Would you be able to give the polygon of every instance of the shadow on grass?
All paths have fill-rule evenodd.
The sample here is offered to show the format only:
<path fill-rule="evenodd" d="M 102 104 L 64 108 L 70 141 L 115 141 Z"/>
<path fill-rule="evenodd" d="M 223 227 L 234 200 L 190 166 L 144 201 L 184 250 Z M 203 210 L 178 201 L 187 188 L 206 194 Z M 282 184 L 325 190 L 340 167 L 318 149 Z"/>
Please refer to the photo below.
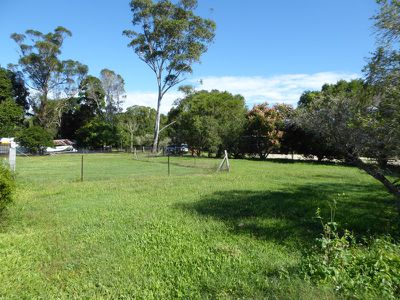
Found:
<path fill-rule="evenodd" d="M 339 223 L 339 228 L 352 230 L 357 236 L 371 235 L 392 234 L 397 237 L 398 216 L 393 205 L 393 198 L 375 186 L 351 184 L 342 185 L 338 184 L 317 184 L 288 188 L 288 190 L 266 191 L 235 190 L 216 192 L 196 202 L 179 207 L 203 216 L 210 217 L 223 221 L 233 233 L 249 235 L 257 239 L 272 240 L 279 243 L 288 244 L 299 243 L 309 247 L 322 231 L 322 226 L 315 216 L 316 209 L 321 208 L 321 213 L 325 221 L 329 220 L 330 216 L 332 200 L 337 198 L 337 205 L 335 221 Z M 338 197 L 338 191 L 345 194 Z"/>
<path fill-rule="evenodd" d="M 302 159 L 280 158 L 268 158 L 268 157 L 264 160 L 257 158 L 246 158 L 246 160 L 252 161 L 265 162 L 281 164 L 294 164 L 315 165 L 338 166 L 353 168 L 356 167 L 352 164 L 344 161 L 339 160 L 335 161 L 325 160 L 320 161 L 316 160 L 308 159 Z M 400 165 L 392 163 L 383 168 L 383 173 L 387 176 L 395 176 L 400 177 Z"/>
<path fill-rule="evenodd" d="M 323 160 L 321 161 L 309 159 L 301 159 L 281 158 L 275 158 L 267 157 L 266 159 L 262 160 L 258 158 L 246 158 L 246 160 L 262 162 L 266 162 L 282 164 L 297 164 L 314 165 L 318 165 L 337 166 L 352 166 L 347 163 L 340 161 L 335 161 Z"/>

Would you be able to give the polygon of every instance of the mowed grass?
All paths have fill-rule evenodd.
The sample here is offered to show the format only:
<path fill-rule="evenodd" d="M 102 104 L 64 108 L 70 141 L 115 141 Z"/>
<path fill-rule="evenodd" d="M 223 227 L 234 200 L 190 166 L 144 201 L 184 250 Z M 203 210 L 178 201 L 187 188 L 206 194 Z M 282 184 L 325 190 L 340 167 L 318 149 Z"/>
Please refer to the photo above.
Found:
<path fill-rule="evenodd" d="M 65 155 L 41 157 L 19 157 L 17 163 L 17 176 L 18 188 L 14 203 L 1 218 L 0 229 L 0 297 L 10 299 L 60 299 L 83 298 L 109 299 L 232 298 L 260 299 L 265 298 L 327 299 L 336 298 L 330 289 L 311 285 L 298 276 L 298 267 L 304 252 L 311 247 L 321 232 L 321 226 L 313 217 L 318 206 L 326 218 L 330 214 L 329 204 L 332 199 L 338 199 L 336 220 L 344 227 L 353 230 L 359 235 L 395 233 L 397 215 L 393 207 L 393 199 L 375 180 L 355 168 L 302 162 L 288 162 L 231 160 L 231 173 L 217 173 L 213 170 L 220 160 L 171 157 L 171 176 L 167 175 L 166 158 L 134 160 L 130 154 L 93 154 L 84 156 L 84 182 L 80 182 L 80 155 Z"/>

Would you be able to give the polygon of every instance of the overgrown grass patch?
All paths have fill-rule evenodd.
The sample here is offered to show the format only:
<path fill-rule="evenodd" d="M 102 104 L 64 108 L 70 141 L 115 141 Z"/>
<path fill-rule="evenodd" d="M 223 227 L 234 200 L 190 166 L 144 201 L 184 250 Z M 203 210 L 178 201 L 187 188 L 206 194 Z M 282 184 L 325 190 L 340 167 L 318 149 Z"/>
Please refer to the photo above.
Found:
<path fill-rule="evenodd" d="M 19 158 L 17 162 L 17 179 L 18 189 L 15 202 L 7 212 L 0 228 L 0 295 L 5 298 L 176 298 L 334 298 L 335 294 L 330 290 L 302 280 L 296 273 L 305 250 L 309 249 L 321 231 L 320 224 L 313 219 L 317 207 L 329 215 L 329 201 L 344 193 L 338 204 L 337 222 L 361 235 L 395 233 L 397 216 L 393 206 L 393 200 L 378 183 L 355 168 L 302 163 L 283 163 L 231 160 L 231 173 L 217 173 L 209 171 L 219 162 L 213 159 L 198 159 L 196 169 L 192 158 L 174 158 L 170 177 L 164 160 L 135 161 L 129 154 L 85 155 L 85 180 L 80 182 L 80 155 L 64 155 L 47 157 Z"/>

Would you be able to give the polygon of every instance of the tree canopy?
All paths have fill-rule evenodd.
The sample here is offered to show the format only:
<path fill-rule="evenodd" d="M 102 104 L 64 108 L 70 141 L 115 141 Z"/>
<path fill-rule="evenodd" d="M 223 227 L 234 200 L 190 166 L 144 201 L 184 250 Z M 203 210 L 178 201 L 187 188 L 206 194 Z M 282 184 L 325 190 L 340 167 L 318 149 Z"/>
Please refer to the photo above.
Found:
<path fill-rule="evenodd" d="M 49 95 L 55 98 L 60 98 L 60 94 L 66 97 L 70 97 L 77 92 L 80 81 L 86 74 L 88 70 L 87 66 L 72 60 L 60 60 L 61 48 L 66 37 L 73 35 L 69 30 L 60 26 L 53 31 L 45 34 L 39 31 L 31 29 L 27 30 L 24 34 L 12 33 L 11 38 L 18 44 L 20 51 L 19 66 L 22 72 L 26 77 L 26 81 L 30 88 L 38 92 L 36 101 L 32 103 L 33 108 L 37 113 L 37 119 L 42 126 L 47 127 L 49 123 L 47 119 L 47 104 Z"/>
<path fill-rule="evenodd" d="M 25 88 L 25 83 L 20 73 L 5 69 L 0 67 L 0 102 L 11 99 L 25 110 L 29 110 L 29 104 L 28 99 L 29 93 L 26 87 Z"/>
<path fill-rule="evenodd" d="M 132 0 L 130 4 L 133 17 L 131 22 L 136 30 L 126 30 L 122 33 L 131 39 L 131 41 L 128 46 L 133 48 L 139 59 L 145 62 L 154 73 L 156 77 L 158 90 L 157 111 L 156 119 L 154 128 L 153 151 L 157 150 L 160 126 L 160 107 L 163 96 L 173 87 L 183 80 L 182 76 L 192 72 L 192 64 L 199 61 L 202 54 L 207 51 L 207 45 L 214 39 L 215 23 L 208 19 L 204 19 L 194 13 L 197 4 L 197 0 L 180 0 L 175 4 L 168 0 L 157 1 L 147 0 Z"/>
<path fill-rule="evenodd" d="M 123 98 L 125 91 L 124 86 L 125 82 L 121 75 L 117 74 L 113 71 L 108 69 L 103 69 L 100 73 L 100 78 L 103 89 L 105 93 L 105 100 L 106 104 L 105 109 L 106 118 L 108 122 L 113 122 L 116 114 L 122 111 Z"/>
<path fill-rule="evenodd" d="M 169 118 L 169 122 L 176 121 L 174 125 L 169 128 L 173 142 L 180 143 L 187 143 L 199 152 L 206 151 L 213 153 L 222 154 L 223 150 L 227 150 L 231 153 L 237 153 L 241 134 L 244 128 L 246 111 L 244 98 L 239 95 L 233 95 L 227 92 L 222 92 L 215 90 L 210 92 L 206 91 L 199 91 L 188 95 L 177 103 L 177 106 L 170 111 Z"/>

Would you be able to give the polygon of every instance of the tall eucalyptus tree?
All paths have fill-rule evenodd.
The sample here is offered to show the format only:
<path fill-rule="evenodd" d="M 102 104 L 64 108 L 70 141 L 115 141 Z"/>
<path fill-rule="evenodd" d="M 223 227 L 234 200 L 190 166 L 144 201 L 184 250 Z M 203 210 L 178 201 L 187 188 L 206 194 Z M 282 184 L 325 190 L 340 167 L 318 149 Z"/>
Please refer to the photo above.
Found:
<path fill-rule="evenodd" d="M 207 46 L 213 40 L 216 25 L 212 20 L 203 18 L 195 14 L 194 11 L 197 5 L 197 0 L 180 0 L 175 4 L 168 0 L 162 0 L 153 2 L 152 0 L 131 0 L 130 5 L 133 16 L 132 23 L 135 30 L 126 30 L 122 33 L 131 39 L 128 46 L 133 48 L 139 59 L 146 63 L 154 73 L 156 77 L 158 90 L 157 107 L 157 114 L 154 129 L 153 152 L 157 151 L 160 127 L 160 108 L 163 97 L 170 89 L 179 83 L 184 80 L 183 76 L 192 72 L 192 65 L 200 60 L 201 55 L 207 51 Z"/>

